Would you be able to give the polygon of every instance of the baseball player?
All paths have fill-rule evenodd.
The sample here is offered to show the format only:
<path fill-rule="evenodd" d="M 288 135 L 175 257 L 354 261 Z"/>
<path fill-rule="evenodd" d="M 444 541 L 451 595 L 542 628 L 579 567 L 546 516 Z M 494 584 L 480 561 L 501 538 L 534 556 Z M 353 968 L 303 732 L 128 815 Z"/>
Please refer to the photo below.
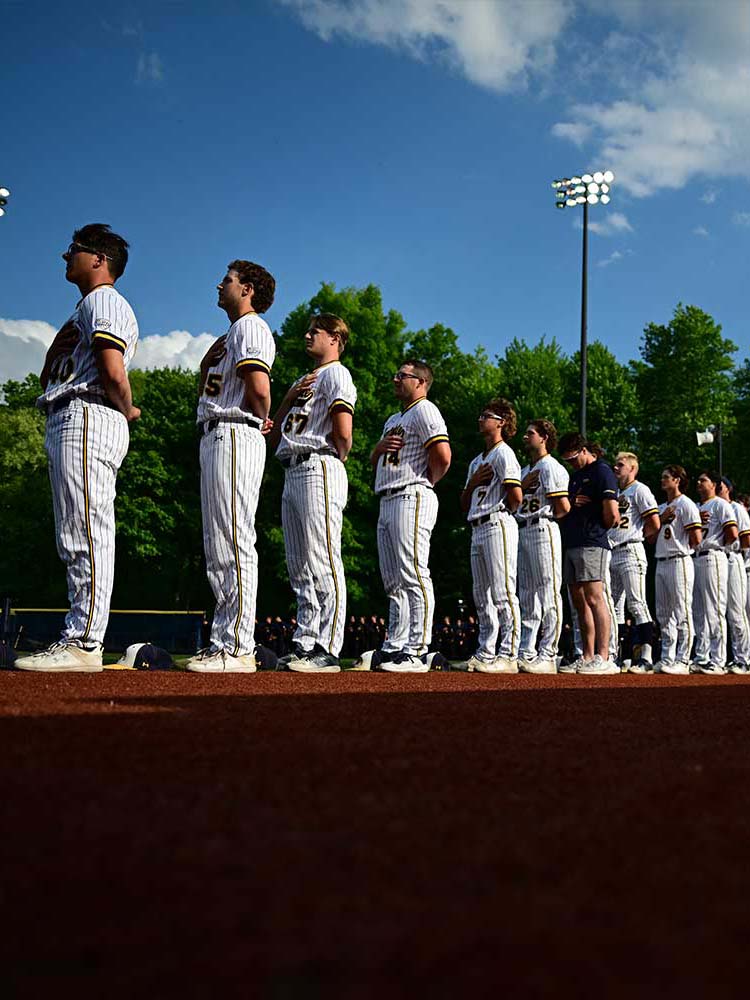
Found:
<path fill-rule="evenodd" d="M 688 476 L 681 465 L 668 465 L 661 474 L 661 486 L 668 500 L 659 506 L 660 526 L 656 541 L 656 616 L 661 628 L 661 658 L 654 666 L 655 672 L 678 675 L 689 673 L 689 663 L 694 634 L 693 615 L 694 561 L 691 557 L 701 540 L 701 520 L 698 508 L 684 492 L 688 486 Z"/>
<path fill-rule="evenodd" d="M 519 670 L 530 673 L 556 673 L 556 659 L 562 621 L 561 587 L 562 583 L 562 550 L 559 526 L 556 519 L 563 517 L 571 510 L 568 495 L 569 476 L 567 470 L 548 452 L 557 445 L 557 430 L 551 422 L 541 419 L 531 421 L 522 439 L 530 461 L 521 472 L 522 503 L 515 513 L 519 528 L 518 593 L 521 613 L 521 635 L 518 660 Z"/>
<path fill-rule="evenodd" d="M 750 546 L 750 517 L 744 505 L 734 500 L 734 489 L 730 480 L 723 476 L 717 490 L 717 495 L 730 503 L 735 513 L 738 529 L 738 539 L 726 548 L 728 564 L 727 599 L 727 621 L 732 649 L 732 662 L 729 668 L 733 674 L 746 674 L 750 668 L 750 627 L 747 614 L 747 581 L 745 567 L 745 554 Z"/>
<path fill-rule="evenodd" d="M 485 449 L 471 461 L 460 503 L 472 528 L 471 561 L 474 600 L 480 625 L 477 651 L 467 662 L 467 669 L 487 673 L 518 673 L 517 661 L 520 639 L 520 609 L 516 589 L 519 525 L 513 516 L 522 501 L 520 464 L 508 443 L 516 433 L 516 413 L 507 399 L 497 398 L 490 401 L 479 415 L 479 431 L 485 442 Z"/>
<path fill-rule="evenodd" d="M 613 470 L 603 461 L 601 449 L 576 432 L 564 434 L 559 443 L 559 454 L 575 469 L 569 484 L 570 511 L 561 521 L 562 536 L 565 547 L 563 572 L 579 621 L 582 645 L 582 656 L 573 666 L 577 673 L 592 675 L 619 673 L 619 666 L 608 658 L 612 625 L 612 612 L 606 588 L 609 573 L 610 551 L 608 531 L 618 524 L 617 483 Z"/>
<path fill-rule="evenodd" d="M 270 407 L 270 373 L 276 355 L 272 332 L 261 316 L 274 303 L 275 281 L 271 274 L 258 264 L 245 260 L 235 260 L 228 265 L 226 274 L 218 286 L 218 306 L 226 312 L 231 326 L 209 349 L 202 362 L 197 419 L 200 436 L 201 494 L 204 546 L 208 576 L 216 601 L 209 645 L 186 663 L 186 670 L 204 673 L 256 671 L 254 631 L 258 574 L 255 518 L 267 451 L 263 434 Z"/>
<path fill-rule="evenodd" d="M 696 484 L 700 500 L 699 509 L 702 525 L 702 540 L 695 554 L 695 581 L 693 607 L 696 638 L 692 671 L 708 674 L 726 674 L 726 626 L 728 565 L 725 549 L 738 539 L 736 515 L 730 503 L 715 494 L 721 478 L 715 473 L 705 470 L 698 477 Z"/>
<path fill-rule="evenodd" d="M 48 454 L 58 553 L 66 565 L 70 606 L 60 640 L 44 651 L 16 660 L 16 667 L 23 670 L 96 672 L 103 670 L 102 647 L 108 620 L 114 572 L 115 529 L 114 506 L 116 475 L 129 447 L 129 424 L 140 416 L 140 409 L 134 406 L 127 371 L 136 349 L 138 328 L 132 308 L 114 286 L 128 264 L 128 243 L 104 224 L 90 224 L 76 231 L 63 259 L 66 263 L 66 279 L 77 286 L 82 297 L 49 348 L 40 378 L 44 390 L 37 403 L 47 414 L 45 446 Z"/>
<path fill-rule="evenodd" d="M 652 669 L 653 621 L 646 601 L 646 583 L 647 561 L 643 540 L 654 541 L 660 528 L 657 502 L 650 489 L 637 480 L 639 468 L 638 456 L 631 452 L 619 452 L 613 467 L 619 488 L 618 505 L 620 517 L 618 525 L 609 530 L 609 539 L 612 552 L 610 568 L 612 593 L 619 631 L 624 633 L 625 619 L 625 602 L 634 621 L 633 656 L 627 672 L 640 674 Z"/>
<path fill-rule="evenodd" d="M 389 603 L 388 639 L 384 645 L 380 669 L 390 672 L 426 672 L 430 668 L 425 655 L 431 640 L 434 609 L 434 594 L 429 568 L 430 539 L 437 518 L 438 502 L 433 487 L 447 473 L 451 460 L 451 451 L 446 426 L 438 408 L 426 398 L 434 379 L 432 369 L 424 362 L 409 359 L 403 362 L 393 378 L 394 392 L 403 407 L 386 420 L 381 440 L 373 448 L 370 459 L 375 472 L 375 491 L 381 499 L 377 533 L 380 570 Z"/>
<path fill-rule="evenodd" d="M 344 464 L 352 445 L 353 416 L 357 393 L 348 370 L 339 362 L 350 335 L 347 325 L 339 316 L 324 313 L 311 316 L 305 336 L 306 350 L 317 366 L 291 386 L 275 415 L 269 438 L 286 473 L 282 501 L 282 519 L 289 579 L 297 597 L 297 628 L 293 637 L 293 651 L 288 660 L 288 669 L 299 672 L 338 672 L 346 618 L 346 587 L 341 552 L 342 515 L 348 498 L 348 482 Z"/>
<path fill-rule="evenodd" d="M 750 543 L 745 547 L 743 546 L 742 550 L 745 562 L 746 575 L 747 581 L 747 589 L 746 612 L 750 622 Z M 739 503 L 744 507 L 746 512 L 750 514 L 750 495 L 743 494 L 737 497 Z"/>

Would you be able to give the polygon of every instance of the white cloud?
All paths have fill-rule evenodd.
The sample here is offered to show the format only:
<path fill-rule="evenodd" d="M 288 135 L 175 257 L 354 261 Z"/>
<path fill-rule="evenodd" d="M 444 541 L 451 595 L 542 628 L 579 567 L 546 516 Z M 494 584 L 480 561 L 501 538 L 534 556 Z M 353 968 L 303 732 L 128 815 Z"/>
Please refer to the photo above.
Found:
<path fill-rule="evenodd" d="M 714 204 L 716 202 L 719 192 L 715 189 L 707 189 L 701 197 L 700 200 L 704 203 L 708 205 Z"/>
<path fill-rule="evenodd" d="M 597 266 L 604 268 L 623 259 L 623 254 L 615 249 L 608 257 L 598 261 Z"/>
<path fill-rule="evenodd" d="M 744 211 L 741 212 L 737 211 L 732 217 L 732 222 L 736 225 L 744 227 L 750 227 L 750 212 Z"/>
<path fill-rule="evenodd" d="M 139 341 L 133 367 L 144 369 L 164 367 L 198 369 L 202 358 L 216 338 L 213 334 L 203 333 L 195 336 L 186 331 L 172 331 L 164 335 L 153 335 L 142 337 Z"/>
<path fill-rule="evenodd" d="M 0 319 L 0 383 L 10 380 L 22 380 L 31 372 L 38 373 L 42 368 L 46 352 L 57 331 L 55 327 L 43 321 L 33 320 L 16 320 Z"/>
<path fill-rule="evenodd" d="M 589 219 L 589 230 L 600 236 L 610 236 L 627 232 L 633 232 L 634 230 L 627 217 L 624 213 L 611 211 L 606 213 L 601 221 Z M 575 228 L 582 229 L 583 224 L 580 217 L 576 217 L 573 224 Z"/>
<path fill-rule="evenodd" d="M 552 134 L 556 137 L 569 140 L 579 147 L 583 146 L 593 131 L 593 126 L 579 122 L 578 123 L 560 122 L 552 126 Z"/>
<path fill-rule="evenodd" d="M 157 83 L 162 81 L 163 77 L 163 65 L 160 57 L 157 52 L 142 52 L 139 56 L 136 72 L 136 83 Z"/>
<path fill-rule="evenodd" d="M 701 226 L 697 226 L 692 230 L 693 234 L 700 237 L 705 238 L 709 237 L 709 231 L 705 227 Z"/>
<path fill-rule="evenodd" d="M 613 0 L 608 9 L 633 41 L 630 57 L 640 44 L 648 45 L 648 51 L 623 75 L 628 63 L 615 61 L 615 70 L 601 80 L 605 97 L 595 102 L 579 102 L 560 124 L 590 127 L 592 143 L 600 166 L 614 169 L 619 183 L 634 196 L 645 197 L 661 189 L 678 189 L 697 177 L 750 176 L 750 106 L 746 96 L 750 91 L 750 20 L 745 3 L 714 4 L 702 0 L 688 4 L 668 0 L 652 5 L 632 0 Z M 610 65 L 602 59 L 595 70 L 611 69 Z"/>
<path fill-rule="evenodd" d="M 501 4 L 479 0 L 357 0 L 356 4 L 342 0 L 278 0 L 284 5 L 294 9 L 305 26 L 327 41 L 337 35 L 405 51 L 413 57 L 422 60 L 435 59 L 446 62 L 474 83 L 501 92 L 527 85 L 530 75 L 547 71 L 555 61 L 555 40 L 573 13 L 573 0 L 537 0 L 532 4 L 519 0 L 506 0 Z"/>

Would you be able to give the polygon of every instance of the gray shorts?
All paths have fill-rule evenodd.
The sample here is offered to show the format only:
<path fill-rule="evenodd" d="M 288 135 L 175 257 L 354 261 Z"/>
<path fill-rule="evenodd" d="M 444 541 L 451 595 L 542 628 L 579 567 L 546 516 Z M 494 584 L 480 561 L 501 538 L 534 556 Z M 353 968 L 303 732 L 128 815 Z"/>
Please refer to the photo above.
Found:
<path fill-rule="evenodd" d="M 567 584 L 601 581 L 605 581 L 610 559 L 610 550 L 599 547 L 579 547 L 565 551 L 563 565 L 563 581 Z"/>

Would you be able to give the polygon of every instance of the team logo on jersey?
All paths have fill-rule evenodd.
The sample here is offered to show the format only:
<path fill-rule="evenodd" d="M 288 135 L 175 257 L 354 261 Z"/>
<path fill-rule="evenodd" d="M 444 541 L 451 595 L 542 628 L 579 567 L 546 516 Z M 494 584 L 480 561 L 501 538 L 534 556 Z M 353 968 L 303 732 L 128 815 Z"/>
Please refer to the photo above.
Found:
<path fill-rule="evenodd" d="M 308 388 L 299 393 L 295 401 L 295 405 L 307 402 L 313 398 L 314 393 L 312 389 Z"/>
<path fill-rule="evenodd" d="M 96 319 L 94 322 L 94 330 L 109 330 L 111 327 L 111 321 L 108 319 Z"/>
<path fill-rule="evenodd" d="M 400 424 L 397 425 L 389 429 L 388 434 L 393 435 L 399 436 L 405 438 L 406 434 L 404 427 Z"/>
<path fill-rule="evenodd" d="M 629 507 L 629 503 L 628 499 L 625 495 L 621 495 L 618 499 L 618 508 L 620 513 L 623 514 L 627 512 Z"/>

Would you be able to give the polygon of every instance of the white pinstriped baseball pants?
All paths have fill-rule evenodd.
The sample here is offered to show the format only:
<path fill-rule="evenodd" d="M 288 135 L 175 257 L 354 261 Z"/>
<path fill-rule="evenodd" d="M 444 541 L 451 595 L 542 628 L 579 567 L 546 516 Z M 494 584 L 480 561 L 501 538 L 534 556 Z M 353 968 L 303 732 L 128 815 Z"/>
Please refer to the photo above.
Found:
<path fill-rule="evenodd" d="M 63 638 L 103 643 L 108 621 L 114 576 L 115 548 L 115 522 L 114 505 L 117 473 L 128 449 L 129 433 L 127 421 L 120 412 L 103 405 L 73 401 L 66 407 L 48 417 L 45 438 L 52 492 L 58 554 L 66 565 L 69 607 L 62 634 Z"/>
<path fill-rule="evenodd" d="M 471 564 L 473 583 L 473 596 L 479 622 L 478 659 L 490 661 L 499 655 L 511 659 L 517 659 L 520 640 L 520 608 L 516 590 L 519 527 L 514 517 L 507 512 L 490 514 L 490 522 L 472 527 Z M 497 649 L 498 635 L 501 644 Z"/>
<path fill-rule="evenodd" d="M 728 554 L 728 579 L 727 622 L 732 648 L 732 658 L 734 663 L 750 667 L 750 626 L 748 619 L 746 607 L 747 601 L 747 581 L 744 558 L 741 552 L 733 552 Z"/>
<path fill-rule="evenodd" d="M 550 518 L 545 517 L 537 523 L 519 527 L 518 588 L 521 616 L 521 633 L 519 656 L 530 661 L 535 658 L 552 659 L 556 658 L 562 622 L 562 603 L 561 592 L 562 570 L 562 552 L 559 526 Z"/>
<path fill-rule="evenodd" d="M 710 550 L 704 555 L 697 554 L 694 558 L 695 578 L 693 601 L 693 611 L 696 636 L 695 649 L 695 660 L 702 663 L 707 662 L 715 666 L 724 666 L 726 661 L 726 625 L 728 564 L 724 550 Z"/>
<path fill-rule="evenodd" d="M 216 602 L 211 632 L 211 646 L 237 656 L 253 653 L 255 646 L 254 635 L 258 574 L 255 519 L 266 456 L 266 443 L 259 430 L 246 424 L 221 422 L 217 428 L 205 434 L 200 440 L 201 496 L 204 546 L 208 577 Z"/>
<path fill-rule="evenodd" d="M 661 631 L 661 662 L 689 663 L 694 635 L 693 612 L 694 577 L 695 573 L 693 559 L 689 556 L 657 560 L 655 585 L 656 597 L 656 615 Z"/>
<path fill-rule="evenodd" d="M 389 601 L 388 642 L 386 648 L 391 651 L 403 651 L 412 655 L 423 655 L 431 643 L 434 611 L 434 594 L 429 568 L 430 539 L 437 518 L 438 501 L 433 489 L 422 485 L 413 485 L 394 495 L 381 497 L 377 536 L 380 571 Z"/>
<path fill-rule="evenodd" d="M 330 654 L 338 657 L 343 643 L 347 597 L 344 570 L 341 554 L 341 535 L 344 511 L 348 497 L 348 481 L 344 464 L 335 456 L 313 454 L 307 461 L 286 469 L 282 499 L 282 521 L 289 578 L 297 598 L 297 627 L 293 639 L 309 651 L 317 642 Z"/>
<path fill-rule="evenodd" d="M 646 583 L 647 559 L 643 542 L 633 542 L 621 546 L 612 550 L 610 567 L 612 598 L 615 608 L 617 622 L 619 626 L 625 623 L 625 602 L 636 626 L 653 621 L 646 599 Z"/>

